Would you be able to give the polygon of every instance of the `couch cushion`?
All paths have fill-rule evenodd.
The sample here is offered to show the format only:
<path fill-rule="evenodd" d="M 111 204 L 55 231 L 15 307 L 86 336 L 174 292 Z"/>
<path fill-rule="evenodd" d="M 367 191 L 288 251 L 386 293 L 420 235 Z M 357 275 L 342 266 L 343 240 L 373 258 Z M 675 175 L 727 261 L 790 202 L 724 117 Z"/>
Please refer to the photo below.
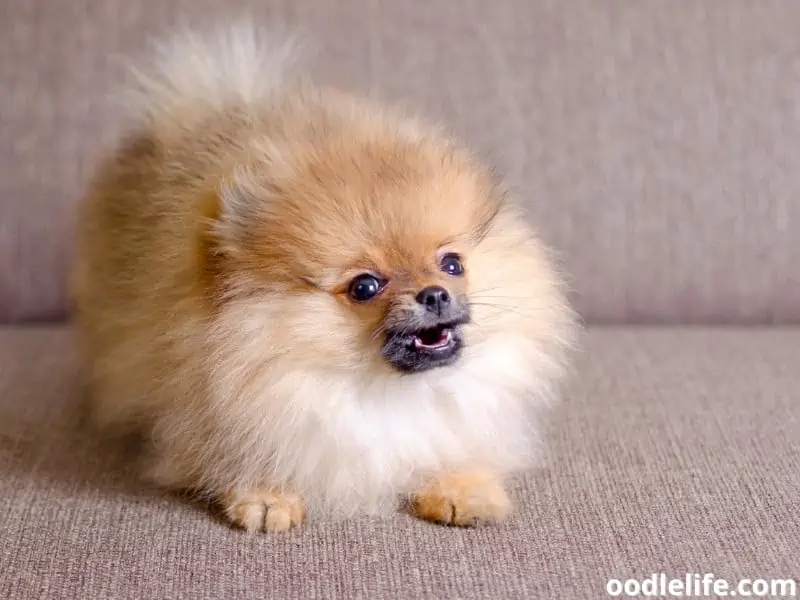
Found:
<path fill-rule="evenodd" d="M 79 389 L 68 329 L 0 329 L 0 493 L 0 598 L 7 600 L 74 598 L 94 600 L 279 598 L 283 600 L 318 598 L 604 598 L 607 579 L 645 578 L 656 572 L 682 579 L 686 573 L 710 573 L 733 582 L 739 578 L 783 578 L 800 576 L 800 523 L 797 518 L 797 494 L 800 487 L 800 353 L 800 330 L 591 330 L 566 402 L 555 412 L 551 434 L 552 456 L 546 467 L 517 480 L 512 489 L 519 511 L 503 526 L 468 531 L 428 525 L 401 514 L 384 520 L 356 519 L 347 523 L 311 522 L 287 534 L 248 536 L 225 526 L 202 508 L 139 486 L 121 448 L 99 445 L 77 427 Z"/>
<path fill-rule="evenodd" d="M 800 257 L 800 237 L 794 234 L 800 215 L 798 76 L 800 69 L 800 3 L 790 0 L 696 2 L 677 10 L 671 0 L 471 1 L 398 2 L 394 0 L 108 0 L 104 2 L 28 0 L 2 3 L 0 25 L 0 321 L 59 316 L 65 311 L 65 270 L 71 254 L 72 209 L 97 158 L 99 147 L 118 129 L 119 115 L 103 98 L 121 76 L 119 57 L 141 53 L 148 35 L 165 31 L 178 20 L 206 24 L 248 8 L 265 22 L 303 28 L 321 51 L 311 65 L 323 79 L 407 101 L 449 124 L 497 161 L 531 206 L 545 236 L 559 249 L 573 278 L 579 310 L 591 321 L 776 322 L 800 319 L 800 284 L 793 270 Z"/>

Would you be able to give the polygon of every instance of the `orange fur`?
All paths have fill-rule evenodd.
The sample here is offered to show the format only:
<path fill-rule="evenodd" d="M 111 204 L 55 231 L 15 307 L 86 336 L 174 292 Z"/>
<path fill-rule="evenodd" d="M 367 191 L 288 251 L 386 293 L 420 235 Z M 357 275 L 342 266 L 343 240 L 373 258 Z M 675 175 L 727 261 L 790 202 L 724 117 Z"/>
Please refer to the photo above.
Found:
<path fill-rule="evenodd" d="M 511 511 L 511 503 L 500 481 L 490 474 L 477 471 L 453 474 L 440 474 L 412 494 L 411 505 L 413 513 L 422 519 L 446 525 L 469 526 L 502 522 Z"/>
<path fill-rule="evenodd" d="M 547 251 L 522 216 L 514 199 L 479 160 L 436 128 L 357 96 L 315 86 L 289 71 L 286 51 L 257 43 L 251 33 L 232 32 L 218 41 L 177 43 L 144 82 L 142 117 L 128 139 L 102 166 L 83 207 L 74 282 L 77 312 L 96 422 L 103 427 L 139 427 L 152 439 L 147 475 L 166 487 L 191 489 L 224 500 L 229 518 L 248 528 L 280 529 L 303 519 L 267 516 L 277 489 L 301 498 L 310 515 L 384 511 L 440 473 L 482 471 L 498 477 L 536 461 L 539 410 L 555 399 L 575 326 Z M 469 301 L 473 319 L 464 328 L 464 353 L 456 363 L 417 374 L 399 374 L 379 354 L 382 333 L 412 304 L 419 288 L 440 284 Z M 356 304 L 346 295 L 350 278 L 367 270 L 389 281 L 380 296 L 368 304 Z M 441 272 L 437 262 L 445 251 L 462 255 L 466 273 L 457 280 Z M 435 492 L 452 504 L 455 493 Z M 423 509 L 420 516 L 433 519 L 435 510 Z"/>

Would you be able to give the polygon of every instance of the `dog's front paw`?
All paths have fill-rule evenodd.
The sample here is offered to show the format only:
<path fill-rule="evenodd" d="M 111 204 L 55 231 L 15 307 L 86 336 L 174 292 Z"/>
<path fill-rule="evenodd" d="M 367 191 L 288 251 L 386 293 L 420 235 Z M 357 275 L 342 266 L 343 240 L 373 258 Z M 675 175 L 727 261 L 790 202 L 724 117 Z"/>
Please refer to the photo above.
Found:
<path fill-rule="evenodd" d="M 262 488 L 245 492 L 237 491 L 226 494 L 222 499 L 222 507 L 226 516 L 231 523 L 252 533 L 260 531 L 273 532 L 279 532 L 286 531 L 305 520 L 305 507 L 300 497 L 296 495 L 277 488 Z"/>
<path fill-rule="evenodd" d="M 465 473 L 440 475 L 432 479 L 420 490 L 411 496 L 411 510 L 414 515 L 425 520 L 447 525 L 472 526 L 503 521 L 511 511 L 511 502 L 500 481 L 489 474 L 471 474 Z"/>

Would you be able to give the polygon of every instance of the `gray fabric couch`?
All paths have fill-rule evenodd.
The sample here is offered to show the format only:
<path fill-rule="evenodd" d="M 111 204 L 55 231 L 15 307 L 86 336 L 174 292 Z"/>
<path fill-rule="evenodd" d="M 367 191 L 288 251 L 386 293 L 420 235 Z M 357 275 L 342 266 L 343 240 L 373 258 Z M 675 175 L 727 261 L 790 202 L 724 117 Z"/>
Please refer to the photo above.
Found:
<path fill-rule="evenodd" d="M 0 367 L 0 599 L 477 598 L 606 598 L 608 580 L 711 573 L 726 580 L 800 578 L 800 327 L 800 235 L 800 4 L 794 0 L 735 0 L 676 3 L 668 0 L 440 0 L 400 2 L 389 0 L 110 0 L 106 2 L 19 0 L 0 3 Z M 445 121 L 494 160 L 528 201 L 544 236 L 560 251 L 588 330 L 565 401 L 552 415 L 548 464 L 513 483 L 517 514 L 500 527 L 465 530 L 436 527 L 399 514 L 391 519 L 309 523 L 287 534 L 250 537 L 228 528 L 203 508 L 140 486 L 124 448 L 100 444 L 80 428 L 80 393 L 64 288 L 75 204 L 104 146 L 117 133 L 121 118 L 105 96 L 123 72 L 118 58 L 143 51 L 147 37 L 179 21 L 207 23 L 244 9 L 267 22 L 302 27 L 320 51 L 309 62 L 320 78 L 404 101 Z"/>

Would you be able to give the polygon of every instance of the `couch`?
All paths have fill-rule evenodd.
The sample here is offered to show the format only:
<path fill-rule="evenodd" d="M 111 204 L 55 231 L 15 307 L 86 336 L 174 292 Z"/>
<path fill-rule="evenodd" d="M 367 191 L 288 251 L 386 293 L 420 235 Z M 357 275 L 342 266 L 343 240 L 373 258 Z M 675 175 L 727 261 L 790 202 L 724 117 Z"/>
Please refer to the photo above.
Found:
<path fill-rule="evenodd" d="M 603 598 L 627 580 L 709 574 L 724 580 L 800 578 L 800 327 L 800 52 L 800 3 L 790 0 L 735 0 L 677 3 L 666 0 L 426 0 L 230 0 L 13 1 L 0 5 L 0 543 L 0 599 L 44 599 L 461 598 Z M 65 281 L 72 250 L 73 208 L 104 148 L 116 137 L 123 119 L 108 94 L 124 75 L 123 60 L 146 50 L 148 38 L 182 22 L 205 25 L 245 11 L 268 23 L 298 27 L 310 41 L 309 68 L 329 82 L 404 102 L 444 121 L 497 164 L 530 205 L 531 215 L 569 273 L 574 302 L 587 326 L 564 401 L 551 413 L 546 463 L 511 482 L 517 511 L 504 525 L 466 530 L 433 526 L 400 513 L 390 518 L 308 523 L 286 534 L 247 536 L 224 525 L 212 512 L 138 483 L 128 447 L 98 441 L 81 426 L 81 397 Z"/>

